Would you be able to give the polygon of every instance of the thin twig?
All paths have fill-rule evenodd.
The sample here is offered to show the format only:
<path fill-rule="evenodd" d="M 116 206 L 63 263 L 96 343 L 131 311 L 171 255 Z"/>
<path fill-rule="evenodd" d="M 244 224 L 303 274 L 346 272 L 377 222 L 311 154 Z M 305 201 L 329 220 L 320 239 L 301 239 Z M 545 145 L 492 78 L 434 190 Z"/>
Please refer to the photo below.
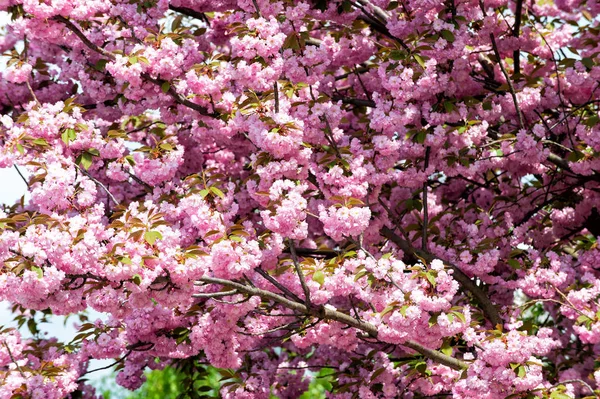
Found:
<path fill-rule="evenodd" d="M 215 117 L 219 115 L 214 108 L 212 113 L 207 108 L 193 102 L 185 98 L 178 93 L 169 82 L 162 79 L 153 78 L 148 73 L 142 73 L 141 77 L 150 82 L 162 88 L 165 83 L 169 83 L 169 87 L 167 93 L 178 103 L 196 111 L 202 115 L 206 116 Z M 80 31 L 78 27 L 69 20 L 62 16 L 55 16 L 54 19 L 62 23 L 72 32 L 91 50 L 113 61 L 116 61 L 116 56 L 93 43 Z"/>
<path fill-rule="evenodd" d="M 484 313 L 491 322 L 493 326 L 502 329 L 503 322 L 495 306 L 491 301 L 488 295 L 478 286 L 459 268 L 455 265 L 428 252 L 414 248 L 410 242 L 401 238 L 388 227 L 384 226 L 381 231 L 382 235 L 393 242 L 406 254 L 411 255 L 415 255 L 429 262 L 438 259 L 454 270 L 453 277 L 459 283 L 462 289 L 471 292 L 481 307 Z"/>
<path fill-rule="evenodd" d="M 26 378 L 25 374 L 16 360 L 13 356 L 13 355 L 9 347 L 6 343 L 7 342 L 3 342 L 3 344 L 6 348 L 8 352 L 9 356 L 11 360 L 15 365 L 21 376 L 21 377 Z"/>
<path fill-rule="evenodd" d="M 34 92 L 30 83 L 28 79 L 25 83 L 27 87 L 29 92 L 33 99 L 40 108 L 41 106 L 41 104 Z"/>
<path fill-rule="evenodd" d="M 287 330 L 287 329 L 295 324 L 299 323 L 297 322 L 299 321 L 295 320 L 291 322 L 268 330 L 259 332 L 257 333 L 248 333 L 240 331 L 237 332 L 241 334 L 249 336 L 262 336 L 271 333 L 283 330 Z"/>
<path fill-rule="evenodd" d="M 86 170 L 82 168 L 78 165 L 75 165 L 83 174 L 89 178 L 96 184 L 102 188 L 107 194 L 112 201 L 113 201 L 115 205 L 119 206 L 120 204 L 106 186 L 101 182 L 89 174 Z"/>
<path fill-rule="evenodd" d="M 151 186 L 132 173 L 130 172 L 128 172 L 129 175 L 134 181 L 143 186 L 148 190 L 151 191 L 153 190 L 152 186 Z"/>
<path fill-rule="evenodd" d="M 292 239 L 288 239 L 288 244 L 295 269 L 301 284 L 303 290 L 305 295 L 306 302 L 307 308 L 311 309 L 310 291 L 307 285 L 302 271 L 299 264 L 294 244 Z"/>
<path fill-rule="evenodd" d="M 79 28 L 66 18 L 60 15 L 56 16 L 52 18 L 62 23 L 72 32 L 89 48 L 95 52 L 100 54 L 107 58 L 114 61 L 116 58 L 116 56 L 93 43 L 83 34 Z"/>
<path fill-rule="evenodd" d="M 423 214 L 422 237 L 422 244 L 421 248 L 424 252 L 428 250 L 428 236 L 427 238 L 428 230 L 428 178 L 427 176 L 423 186 L 422 200 L 423 204 Z M 424 169 L 425 173 L 429 166 L 430 150 L 432 149 L 428 145 L 425 152 Z"/>
<path fill-rule="evenodd" d="M 91 370 L 92 371 L 88 371 L 83 375 L 89 374 L 94 372 L 103 370 L 108 369 L 118 364 L 131 354 L 133 350 L 129 350 L 126 354 L 114 362 L 106 366 Z"/>
<path fill-rule="evenodd" d="M 266 272 L 262 269 L 259 267 L 254 270 L 285 294 L 286 295 L 291 298 L 295 301 L 299 303 L 303 303 L 303 302 L 297 295 L 292 292 L 286 287 L 284 286 Z"/>
<path fill-rule="evenodd" d="M 21 172 L 17 165 L 14 165 L 14 167 L 19 175 L 26 185 L 29 190 L 30 186 L 27 180 Z"/>
<path fill-rule="evenodd" d="M 502 62 L 502 59 L 498 50 L 494 35 L 493 33 L 490 33 L 490 37 L 494 53 L 497 59 L 500 68 L 507 82 L 514 104 L 518 118 L 521 129 L 525 129 L 525 125 L 523 116 L 519 106 L 517 97 L 515 89 L 511 80 Z"/>
<path fill-rule="evenodd" d="M 594 389 L 587 383 L 584 381 L 580 379 L 569 379 L 560 382 L 554 385 L 551 389 L 560 386 L 558 385 L 562 385 L 570 383 L 579 383 L 589 389 L 590 393 L 594 393 Z"/>
<path fill-rule="evenodd" d="M 256 0 L 252 0 L 254 6 L 257 13 L 259 17 L 262 17 L 260 10 L 260 9 Z"/>

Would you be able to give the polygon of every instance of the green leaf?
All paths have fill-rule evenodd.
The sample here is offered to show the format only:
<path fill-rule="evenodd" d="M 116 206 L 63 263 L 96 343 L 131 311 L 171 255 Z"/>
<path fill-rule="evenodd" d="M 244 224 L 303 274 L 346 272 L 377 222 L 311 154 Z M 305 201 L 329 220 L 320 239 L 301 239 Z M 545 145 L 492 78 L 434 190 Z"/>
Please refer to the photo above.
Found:
<path fill-rule="evenodd" d="M 93 155 L 90 153 L 86 151 L 87 152 L 83 152 L 77 159 L 76 162 L 85 169 L 87 170 L 92 165 L 93 159 Z"/>
<path fill-rule="evenodd" d="M 108 60 L 104 59 L 100 59 L 95 63 L 94 68 L 95 69 L 101 72 L 103 72 L 107 63 L 108 63 Z"/>
<path fill-rule="evenodd" d="M 589 127 L 593 127 L 598 124 L 599 121 L 600 123 L 600 118 L 598 115 L 594 115 L 584 121 L 584 124 Z"/>
<path fill-rule="evenodd" d="M 32 266 L 31 269 L 32 271 L 36 272 L 37 275 L 39 279 L 42 279 L 43 277 L 43 269 L 37 266 Z"/>
<path fill-rule="evenodd" d="M 132 166 L 134 166 L 136 164 L 133 158 L 134 157 L 130 155 L 126 155 L 128 156 L 125 156 L 125 160 Z"/>
<path fill-rule="evenodd" d="M 371 382 L 373 381 L 384 372 L 386 371 L 386 368 L 382 367 L 381 367 L 374 372 L 371 377 Z"/>
<path fill-rule="evenodd" d="M 414 58 L 417 62 L 422 68 L 425 68 L 425 62 L 423 58 L 418 54 L 414 54 L 413 56 Z"/>
<path fill-rule="evenodd" d="M 144 234 L 144 238 L 147 243 L 153 246 L 156 240 L 157 239 L 162 239 L 163 237 L 161 233 L 157 231 L 148 231 Z"/>
<path fill-rule="evenodd" d="M 506 262 L 514 269 L 520 269 L 521 267 L 521 265 L 519 261 L 515 259 L 510 259 Z"/>
<path fill-rule="evenodd" d="M 436 325 L 438 320 L 439 314 L 436 313 L 436 314 L 431 315 L 428 322 L 429 327 Z"/>
<path fill-rule="evenodd" d="M 171 25 L 171 28 L 172 32 L 173 32 L 180 28 L 182 24 L 183 16 L 184 15 L 178 15 L 173 21 Z"/>
<path fill-rule="evenodd" d="M 127 256 L 122 256 L 118 258 L 120 262 L 127 265 L 132 264 L 132 263 L 131 259 Z"/>
<path fill-rule="evenodd" d="M 456 311 L 451 313 L 456 316 L 462 323 L 466 323 L 466 319 L 463 313 Z"/>
<path fill-rule="evenodd" d="M 33 144 L 41 146 L 48 146 L 48 142 L 45 139 L 41 138 L 37 138 L 32 141 Z"/>
<path fill-rule="evenodd" d="M 229 238 L 231 241 L 238 242 L 243 242 L 243 239 L 241 237 L 234 235 L 230 235 Z"/>
<path fill-rule="evenodd" d="M 137 64 L 138 60 L 137 56 L 130 56 L 129 59 L 130 64 Z"/>
<path fill-rule="evenodd" d="M 172 145 L 169 143 L 161 143 L 159 147 L 164 150 L 168 151 L 172 151 L 174 149 Z"/>
<path fill-rule="evenodd" d="M 170 83 L 167 81 L 166 81 L 162 83 L 161 88 L 162 92 L 166 94 L 167 93 L 169 92 L 170 88 Z"/>
<path fill-rule="evenodd" d="M 320 270 L 316 271 L 315 271 L 312 277 L 313 281 L 314 281 L 318 282 L 321 287 L 324 283 L 325 279 L 325 274 Z"/>
<path fill-rule="evenodd" d="M 397 61 L 402 60 L 406 58 L 406 53 L 402 51 L 398 50 L 394 50 L 390 52 L 389 57 L 391 60 L 395 60 Z"/>
<path fill-rule="evenodd" d="M 589 70 L 593 68 L 594 64 L 594 62 L 591 58 L 585 57 L 581 59 L 581 63 Z"/>
<path fill-rule="evenodd" d="M 70 129 L 65 129 L 61 135 L 61 138 L 63 142 L 67 145 L 68 145 L 70 141 L 74 141 L 76 138 L 76 132 L 74 129 L 68 128 Z"/>
<path fill-rule="evenodd" d="M 526 370 L 524 365 L 520 365 L 517 369 L 517 376 L 520 378 L 522 378 L 526 376 Z"/>
<path fill-rule="evenodd" d="M 142 280 L 141 276 L 139 274 L 135 274 L 132 278 L 133 283 L 139 286 L 141 284 Z"/>
<path fill-rule="evenodd" d="M 447 30 L 442 30 L 440 33 L 441 36 L 447 41 L 451 43 L 452 43 L 455 41 L 455 37 L 453 33 L 451 31 Z"/>
<path fill-rule="evenodd" d="M 550 399 L 570 399 L 571 397 L 563 392 L 567 389 L 566 388 L 565 386 L 561 384 L 556 387 L 557 389 L 553 391 L 550 395 Z"/>
<path fill-rule="evenodd" d="M 434 287 L 436 286 L 436 282 L 435 277 L 432 273 L 428 272 L 424 274 L 429 283 Z"/>
<path fill-rule="evenodd" d="M 17 149 L 20 154 L 23 155 L 25 151 L 24 152 L 24 148 L 19 142 L 16 146 Z"/>
<path fill-rule="evenodd" d="M 389 5 L 386 8 L 387 11 L 391 11 L 395 9 L 399 6 L 399 2 L 397 1 L 390 1 Z"/>
<path fill-rule="evenodd" d="M 440 349 L 442 353 L 443 353 L 448 356 L 452 356 L 453 352 L 453 349 L 449 342 L 444 342 L 444 343 Z"/>
<path fill-rule="evenodd" d="M 455 110 L 456 108 L 454 104 L 450 101 L 445 101 L 443 105 L 444 105 L 444 109 L 445 109 L 447 113 L 449 113 Z"/>
<path fill-rule="evenodd" d="M 218 188 L 213 186 L 214 187 L 210 187 L 210 191 L 214 194 L 223 199 L 225 196 L 223 192 L 219 189 Z"/>

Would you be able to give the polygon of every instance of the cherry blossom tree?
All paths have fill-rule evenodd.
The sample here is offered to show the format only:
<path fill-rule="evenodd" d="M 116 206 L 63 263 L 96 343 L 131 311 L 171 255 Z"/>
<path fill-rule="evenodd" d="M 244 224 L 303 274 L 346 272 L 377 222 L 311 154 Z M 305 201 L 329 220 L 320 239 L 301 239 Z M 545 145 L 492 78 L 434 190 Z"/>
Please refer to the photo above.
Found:
<path fill-rule="evenodd" d="M 33 338 L 22 337 L 18 329 L 0 330 L 0 398 L 99 398 L 87 383 L 90 359 L 114 359 L 118 384 L 133 390 L 144 384 L 144 370 L 176 367 L 185 377 L 181 385 L 187 397 L 207 397 L 211 391 L 197 383 L 218 368 L 222 398 L 299 398 L 313 379 L 328 375 L 330 398 L 592 398 L 600 392 L 600 253 L 596 239 L 600 232 L 600 3 L 589 0 L 141 0 L 0 0 L 0 9 L 11 18 L 0 37 L 0 48 L 8 59 L 0 84 L 0 167 L 27 171 L 28 201 L 5 205 L 0 214 L 0 300 L 9 302 L 20 326 L 30 328 Z M 39 334 L 38 322 L 53 315 L 74 315 L 80 333 L 67 342 Z M 107 315 L 102 320 L 89 319 L 88 308 Z"/>

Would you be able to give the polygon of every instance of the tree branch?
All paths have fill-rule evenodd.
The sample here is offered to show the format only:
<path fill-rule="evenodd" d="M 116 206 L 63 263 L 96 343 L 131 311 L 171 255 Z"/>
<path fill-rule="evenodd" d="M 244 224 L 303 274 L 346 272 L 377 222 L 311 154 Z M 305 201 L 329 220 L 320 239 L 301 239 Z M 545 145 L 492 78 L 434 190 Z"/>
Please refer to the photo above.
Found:
<path fill-rule="evenodd" d="M 205 293 L 201 293 L 193 294 L 192 297 L 197 298 L 205 298 L 207 299 L 224 297 L 234 295 L 238 292 L 234 289 L 232 290 L 219 292 Z"/>
<path fill-rule="evenodd" d="M 292 301 L 280 295 L 267 291 L 228 280 L 209 277 L 204 277 L 199 280 L 205 283 L 217 284 L 232 288 L 251 296 L 255 295 L 265 299 L 271 300 L 291 310 L 326 320 L 330 320 L 337 321 L 364 332 L 373 338 L 377 338 L 378 332 L 375 325 L 362 321 L 356 319 L 351 316 L 344 313 L 321 306 L 309 308 L 304 304 Z M 412 349 L 426 357 L 441 364 L 445 365 L 456 370 L 460 370 L 468 368 L 468 363 L 446 355 L 438 351 L 427 348 L 413 341 L 407 341 L 400 345 Z"/>
<path fill-rule="evenodd" d="M 340 255 L 341 251 L 334 250 L 328 249 L 315 249 L 307 248 L 297 247 L 295 248 L 297 255 L 305 257 L 318 256 L 322 256 L 326 258 L 333 258 Z M 283 252 L 289 253 L 291 249 L 287 248 Z"/>
<path fill-rule="evenodd" d="M 338 96 L 333 96 L 332 99 L 334 101 L 342 101 L 343 104 L 347 104 L 372 108 L 375 108 L 376 106 L 375 102 L 371 100 L 365 99 L 350 98 Z"/>
<path fill-rule="evenodd" d="M 26 378 L 26 377 L 23 371 L 18 363 L 15 358 L 14 358 L 9 346 L 5 343 L 7 342 L 3 342 L 3 344 L 6 348 L 8 352 L 9 356 L 9 357 L 11 360 L 15 365 L 22 378 Z"/>
<path fill-rule="evenodd" d="M 286 295 L 291 298 L 295 301 L 299 303 L 303 303 L 303 302 L 299 297 L 284 286 L 275 279 L 262 269 L 259 267 L 254 270 L 285 294 Z"/>
<path fill-rule="evenodd" d="M 515 23 L 513 29 L 513 37 L 518 38 L 520 34 L 521 19 L 522 13 L 523 0 L 516 0 Z M 513 53 L 514 65 L 514 75 L 520 74 L 520 50 L 516 49 Z M 558 75 L 556 79 L 559 79 Z"/>
<path fill-rule="evenodd" d="M 510 78 L 502 62 L 502 59 L 498 50 L 494 35 L 493 33 L 490 33 L 490 37 L 494 53 L 497 59 L 500 68 L 507 82 L 515 107 L 521 129 L 525 129 L 525 125 L 523 116 L 519 106 L 517 97 L 515 89 Z"/>
<path fill-rule="evenodd" d="M 169 9 L 171 10 L 187 16 L 191 17 L 207 22 L 207 18 L 205 14 L 201 12 L 196 11 L 190 8 L 184 7 L 180 7 L 169 4 Z"/>
<path fill-rule="evenodd" d="M 101 187 L 107 194 L 110 199 L 112 200 L 115 205 L 119 206 L 120 204 L 113 195 L 104 184 L 89 174 L 86 170 L 82 168 L 78 165 L 75 165 L 82 173 L 90 179 L 97 185 Z"/>
<path fill-rule="evenodd" d="M 384 226 L 381 231 L 382 235 L 393 242 L 406 254 L 413 256 L 417 256 L 429 262 L 438 259 L 442 261 L 454 271 L 453 277 L 461 286 L 465 290 L 471 292 L 487 317 L 492 323 L 492 325 L 501 329 L 503 326 L 503 322 L 495 306 L 491 301 L 486 293 L 478 286 L 463 272 L 455 265 L 434 255 L 429 252 L 423 251 L 413 247 L 411 243 L 395 234 L 390 228 Z"/>
<path fill-rule="evenodd" d="M 78 27 L 69 20 L 62 16 L 56 16 L 52 18 L 62 23 L 72 32 L 91 50 L 113 61 L 116 61 L 116 56 L 113 54 L 101 48 L 92 42 L 80 31 Z M 201 115 L 213 117 L 217 117 L 219 115 L 214 111 L 209 113 L 208 109 L 185 98 L 175 91 L 169 83 L 169 88 L 167 92 L 176 102 L 200 113 Z M 145 80 L 161 87 L 168 82 L 162 79 L 152 78 L 148 73 L 142 73 L 141 75 Z"/>
<path fill-rule="evenodd" d="M 423 184 L 423 194 L 422 192 L 423 200 L 422 198 L 423 206 L 423 215 L 422 238 L 422 244 L 421 248 L 424 252 L 428 250 L 428 239 L 427 235 L 428 231 L 428 176 Z M 425 153 L 424 169 L 425 173 L 429 166 L 430 146 L 427 146 Z"/>
<path fill-rule="evenodd" d="M 29 190 L 30 186 L 29 183 L 20 170 L 16 164 L 15 163 L 14 167 L 19 175 L 26 185 Z"/>
<path fill-rule="evenodd" d="M 310 291 L 306 284 L 306 282 L 302 271 L 300 267 L 294 245 L 293 240 L 288 239 L 288 244 L 295 269 L 301 284 L 303 290 L 305 295 L 306 303 L 308 309 L 312 307 L 310 299 Z"/>

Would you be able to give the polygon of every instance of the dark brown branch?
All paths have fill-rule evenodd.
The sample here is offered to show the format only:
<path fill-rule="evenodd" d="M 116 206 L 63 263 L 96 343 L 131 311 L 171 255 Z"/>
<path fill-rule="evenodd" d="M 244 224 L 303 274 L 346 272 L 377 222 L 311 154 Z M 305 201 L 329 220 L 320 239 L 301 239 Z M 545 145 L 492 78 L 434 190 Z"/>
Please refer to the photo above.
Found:
<path fill-rule="evenodd" d="M 305 295 L 306 304 L 309 309 L 312 307 L 310 299 L 310 291 L 306 283 L 303 273 L 299 264 L 293 241 L 294 240 L 288 239 L 288 244 L 294 266 L 302 287 L 303 291 Z"/>
<path fill-rule="evenodd" d="M 291 298 L 295 301 L 299 303 L 303 303 L 303 302 L 297 295 L 292 292 L 286 287 L 284 286 L 266 272 L 262 269 L 259 267 L 254 270 L 285 294 L 286 295 Z"/>
<path fill-rule="evenodd" d="M 279 93 L 278 84 L 276 80 L 273 85 L 274 87 L 274 107 L 275 113 L 279 113 Z"/>
<path fill-rule="evenodd" d="M 209 277 L 204 277 L 199 280 L 205 283 L 222 285 L 228 287 L 233 288 L 248 295 L 256 295 L 263 299 L 267 299 L 277 303 L 289 309 L 308 315 L 323 319 L 337 321 L 364 332 L 376 339 L 378 335 L 377 327 L 372 324 L 358 320 L 347 314 L 321 306 L 309 308 L 304 304 L 292 301 L 280 295 L 267 291 L 228 280 Z M 413 341 L 406 341 L 401 345 L 411 349 L 434 361 L 457 370 L 467 369 L 469 365 L 465 362 L 455 358 L 446 355 L 438 351 L 427 348 Z"/>
<path fill-rule="evenodd" d="M 53 18 L 62 23 L 72 32 L 91 50 L 113 61 L 116 60 L 116 56 L 113 54 L 103 49 L 92 42 L 80 31 L 78 27 L 69 20 L 61 16 L 57 16 Z M 205 116 L 217 117 L 218 115 L 213 108 L 213 112 L 209 112 L 206 108 L 185 98 L 175 91 L 173 87 L 169 84 L 168 94 L 178 103 L 196 111 Z M 161 79 L 153 78 L 148 73 L 144 73 L 140 76 L 146 80 L 162 88 L 163 84 L 168 83 L 167 81 Z"/>
<path fill-rule="evenodd" d="M 515 23 L 513 29 L 513 37 L 518 38 L 520 34 L 521 19 L 522 15 L 523 4 L 523 0 L 516 0 Z M 514 65 L 514 75 L 520 74 L 520 49 L 515 49 L 513 53 Z M 556 79 L 559 79 L 558 75 Z"/>
<path fill-rule="evenodd" d="M 521 129 L 525 129 L 525 125 L 523 116 L 519 106 L 517 97 L 515 89 L 511 80 L 504 66 L 496 43 L 495 38 L 493 33 L 491 32 L 490 37 L 494 53 L 496 57 L 499 66 L 507 82 L 514 104 L 518 118 L 520 127 Z"/>
<path fill-rule="evenodd" d="M 120 204 L 106 186 L 101 182 L 92 176 L 84 169 L 77 165 L 75 165 L 82 173 L 90 179 L 97 185 L 103 189 L 107 194 L 110 199 L 112 200 L 115 205 L 119 206 Z"/>
<path fill-rule="evenodd" d="M 53 17 L 53 19 L 62 23 L 83 42 L 88 48 L 97 53 L 102 55 L 107 58 L 114 61 L 116 59 L 115 55 L 109 52 L 98 46 L 92 42 L 80 31 L 78 27 L 65 17 L 60 15 Z"/>
<path fill-rule="evenodd" d="M 550 153 L 547 158 L 548 161 L 561 168 L 565 170 L 570 171 L 571 169 L 569 166 L 568 161 L 553 153 Z"/>
<path fill-rule="evenodd" d="M 6 348 L 8 352 L 9 356 L 9 357 L 11 360 L 15 365 L 22 378 L 26 378 L 25 374 L 16 360 L 13 356 L 12 352 L 6 342 L 3 342 L 3 344 Z"/>
<path fill-rule="evenodd" d="M 153 83 L 158 86 L 162 88 L 163 84 L 169 83 L 169 88 L 167 92 L 176 102 L 187 107 L 196 111 L 202 115 L 207 116 L 213 117 L 217 117 L 219 115 L 214 108 L 213 112 L 209 112 L 207 108 L 193 102 L 185 98 L 178 93 L 168 81 L 162 79 L 152 78 L 148 73 L 143 73 L 141 76 L 146 80 Z"/>
<path fill-rule="evenodd" d="M 360 74 L 365 73 L 369 71 L 369 68 L 365 66 L 358 68 L 350 72 L 342 74 L 342 75 L 335 76 L 335 80 L 337 81 L 342 80 L 347 78 L 351 75 L 353 75 L 356 73 Z"/>
<path fill-rule="evenodd" d="M 502 329 L 503 322 L 495 306 L 491 301 L 486 293 L 478 286 L 463 272 L 455 265 L 430 253 L 413 247 L 411 243 L 397 235 L 388 227 L 384 226 L 381 231 L 382 235 L 393 242 L 406 254 L 410 256 L 417 256 L 429 262 L 438 259 L 443 262 L 454 271 L 453 278 L 461 285 L 462 289 L 471 292 L 487 317 L 491 321 L 493 326 Z"/>
<path fill-rule="evenodd" d="M 252 2 L 259 17 L 263 17 L 262 16 L 260 9 L 256 0 L 252 0 Z"/>
<path fill-rule="evenodd" d="M 375 108 L 376 106 L 375 102 L 371 100 L 365 99 L 350 98 L 334 96 L 332 99 L 334 101 L 342 101 L 342 103 L 347 104 L 372 108 Z"/>
<path fill-rule="evenodd" d="M 106 366 L 94 369 L 86 372 L 84 375 L 89 374 L 94 372 L 108 369 L 120 363 L 132 353 L 132 350 L 129 350 L 126 354 L 114 362 Z"/>
<path fill-rule="evenodd" d="M 138 177 L 132 173 L 128 171 L 128 175 L 137 183 L 143 186 L 149 191 L 153 191 L 153 187 L 150 185 L 146 183 Z"/>
<path fill-rule="evenodd" d="M 427 176 L 423 186 L 422 200 L 423 204 L 423 214 L 422 237 L 422 244 L 421 248 L 424 252 L 428 250 L 428 178 Z M 425 153 L 424 169 L 425 173 L 429 165 L 429 160 L 431 148 L 427 145 Z"/>
<path fill-rule="evenodd" d="M 327 249 L 316 249 L 297 247 L 295 248 L 297 255 L 307 257 L 322 256 L 326 258 L 333 258 L 340 255 L 342 253 L 339 251 Z M 283 252 L 289 253 L 291 249 L 287 248 Z"/>
<path fill-rule="evenodd" d="M 26 185 L 29 190 L 30 186 L 27 180 L 24 176 L 20 170 L 17 165 L 14 165 L 14 167 L 19 175 Z"/>
<path fill-rule="evenodd" d="M 204 22 L 208 22 L 206 15 L 204 13 L 196 11 L 190 8 L 174 6 L 175 5 L 170 4 L 169 7 L 170 10 L 177 12 L 184 15 L 198 19 Z"/>

